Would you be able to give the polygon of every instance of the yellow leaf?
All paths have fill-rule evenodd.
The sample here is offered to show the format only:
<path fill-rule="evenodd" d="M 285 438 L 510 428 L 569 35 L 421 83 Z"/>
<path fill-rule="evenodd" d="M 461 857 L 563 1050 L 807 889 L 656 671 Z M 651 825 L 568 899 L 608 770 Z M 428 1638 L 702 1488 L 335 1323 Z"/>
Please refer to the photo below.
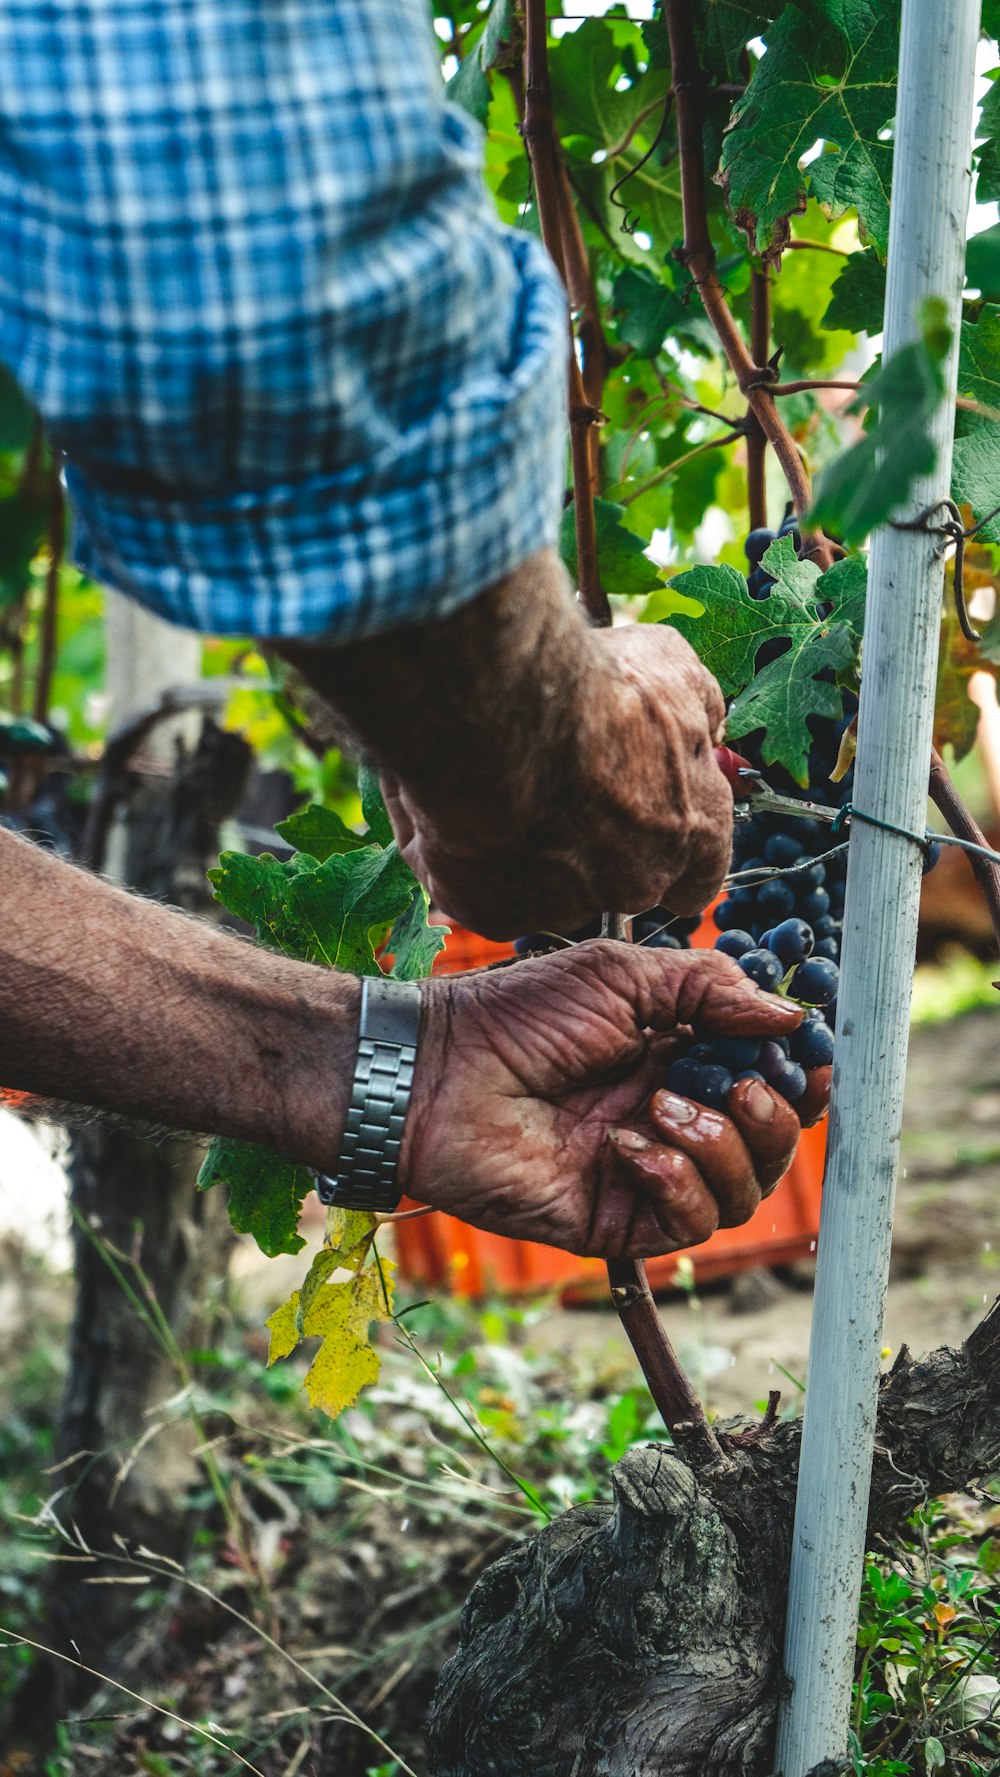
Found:
<path fill-rule="evenodd" d="M 303 1336 L 319 1335 L 323 1341 L 304 1380 L 310 1402 L 334 1418 L 355 1401 L 362 1387 L 377 1380 L 381 1358 L 370 1343 L 369 1331 L 371 1323 L 392 1319 L 392 1264 L 382 1260 L 359 1271 L 352 1277 L 340 1283 L 324 1283 L 313 1296 L 307 1309 L 300 1315 Z"/>
<path fill-rule="evenodd" d="M 955 1608 L 950 1605 L 942 1603 L 934 1607 L 934 1616 L 939 1627 L 946 1628 L 955 1618 L 957 1614 Z"/>
<path fill-rule="evenodd" d="M 298 1319 L 300 1292 L 296 1289 L 291 1297 L 268 1317 L 265 1323 L 270 1332 L 270 1342 L 267 1362 L 268 1366 L 291 1353 L 299 1343 L 300 1337 Z"/>
<path fill-rule="evenodd" d="M 338 1256 L 338 1267 L 358 1271 L 364 1261 L 377 1227 L 377 1219 L 372 1213 L 329 1206 L 327 1213 L 325 1248 L 334 1251 Z"/>

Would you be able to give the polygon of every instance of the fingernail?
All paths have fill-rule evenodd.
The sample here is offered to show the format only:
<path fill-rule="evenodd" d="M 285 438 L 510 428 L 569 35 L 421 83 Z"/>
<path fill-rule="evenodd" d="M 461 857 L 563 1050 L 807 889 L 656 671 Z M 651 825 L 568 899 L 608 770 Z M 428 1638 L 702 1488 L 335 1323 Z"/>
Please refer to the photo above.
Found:
<path fill-rule="evenodd" d="M 656 1145 L 646 1137 L 635 1131 L 622 1128 L 611 1128 L 608 1132 L 608 1137 L 616 1147 L 632 1152 L 642 1152 Z"/>
<path fill-rule="evenodd" d="M 750 1081 L 743 1097 L 744 1108 L 753 1121 L 762 1124 L 767 1124 L 773 1119 L 775 1108 L 775 1101 L 764 1085 L 757 1081 Z"/>
<path fill-rule="evenodd" d="M 660 1090 L 656 1095 L 657 1110 L 663 1116 L 676 1124 L 685 1125 L 694 1121 L 699 1114 L 698 1106 L 665 1090 Z"/>

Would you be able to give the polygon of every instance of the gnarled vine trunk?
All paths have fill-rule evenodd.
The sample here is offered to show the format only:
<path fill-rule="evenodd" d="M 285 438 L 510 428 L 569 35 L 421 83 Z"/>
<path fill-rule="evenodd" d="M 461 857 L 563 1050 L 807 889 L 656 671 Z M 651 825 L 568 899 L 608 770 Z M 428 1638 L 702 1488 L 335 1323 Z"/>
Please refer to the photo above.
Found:
<path fill-rule="evenodd" d="M 613 1470 L 614 1504 L 577 1507 L 505 1556 L 482 1576 L 464 1608 L 459 1649 L 442 1672 L 429 1720 L 433 1777 L 656 1777 L 764 1777 L 771 1771 L 800 1430 L 799 1421 L 757 1427 L 734 1419 L 717 1428 L 724 1457 L 712 1467 L 684 1443 L 636 1447 Z M 881 1387 L 868 1536 L 886 1535 L 928 1495 L 961 1487 L 1000 1464 L 1000 1395 L 995 1382 L 1000 1350 L 1000 1304 L 962 1346 L 914 1363 L 904 1351 Z"/>

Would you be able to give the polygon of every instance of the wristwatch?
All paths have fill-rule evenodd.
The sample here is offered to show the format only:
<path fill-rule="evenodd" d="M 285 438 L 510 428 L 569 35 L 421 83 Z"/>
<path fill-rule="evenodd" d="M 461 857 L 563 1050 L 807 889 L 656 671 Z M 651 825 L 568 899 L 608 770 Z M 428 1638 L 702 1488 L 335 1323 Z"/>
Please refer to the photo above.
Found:
<path fill-rule="evenodd" d="M 363 979 L 357 1060 L 340 1156 L 335 1175 L 316 1174 L 316 1189 L 322 1203 L 348 1209 L 392 1213 L 401 1195 L 396 1179 L 403 1129 L 412 1087 L 423 1000 L 418 985 L 382 977 Z"/>

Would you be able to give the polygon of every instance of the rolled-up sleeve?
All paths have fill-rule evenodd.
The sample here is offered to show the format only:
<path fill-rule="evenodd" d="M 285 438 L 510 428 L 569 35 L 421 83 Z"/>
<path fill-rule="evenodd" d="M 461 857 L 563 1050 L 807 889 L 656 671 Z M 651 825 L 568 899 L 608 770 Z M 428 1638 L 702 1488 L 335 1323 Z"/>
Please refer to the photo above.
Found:
<path fill-rule="evenodd" d="M 565 302 L 555 271 L 534 238 L 499 225 L 482 181 L 482 132 L 444 99 L 426 0 L 6 0 L 0 11 L 0 354 L 39 406 L 54 444 L 64 453 L 79 565 L 172 621 L 216 633 L 349 639 L 447 614 L 556 536 L 564 476 Z"/>

